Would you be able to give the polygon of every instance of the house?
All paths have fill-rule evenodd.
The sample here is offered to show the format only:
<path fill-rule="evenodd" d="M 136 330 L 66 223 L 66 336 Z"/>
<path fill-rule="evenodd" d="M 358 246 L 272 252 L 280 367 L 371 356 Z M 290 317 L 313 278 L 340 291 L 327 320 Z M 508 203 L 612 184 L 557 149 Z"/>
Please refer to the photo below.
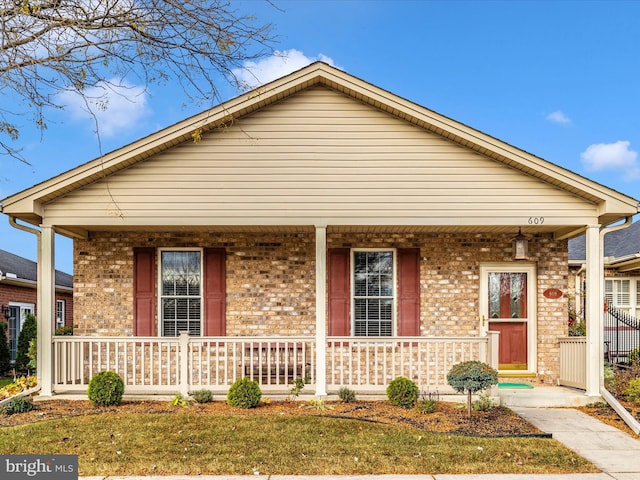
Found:
<path fill-rule="evenodd" d="M 0 306 L 1 312 L 0 321 L 7 321 L 7 332 L 11 357 L 11 361 L 15 361 L 18 337 L 27 314 L 37 314 L 37 263 L 0 249 Z M 66 326 L 72 326 L 73 318 L 73 276 L 60 271 L 55 271 L 55 315 L 53 323 L 54 328 L 60 328 Z"/>
<path fill-rule="evenodd" d="M 2 211 L 15 222 L 38 226 L 44 285 L 42 318 L 53 318 L 52 252 L 54 232 L 74 238 L 74 337 L 53 337 L 46 321 L 40 331 L 38 356 L 42 395 L 85 390 L 90 377 L 102 369 L 117 370 L 124 378 L 128 392 L 173 393 L 205 388 L 224 393 L 235 379 L 248 376 L 259 381 L 264 392 L 287 392 L 295 378 L 310 375 L 307 390 L 323 397 L 346 385 L 360 393 L 383 393 L 390 380 L 401 375 L 414 379 L 421 388 L 447 389 L 446 374 L 453 364 L 474 358 L 499 367 L 501 378 L 555 385 L 560 377 L 559 339 L 567 334 L 568 239 L 586 233 L 587 280 L 594 293 L 586 306 L 594 330 L 588 333 L 586 396 L 598 396 L 602 348 L 597 328 L 602 319 L 599 288 L 601 229 L 638 213 L 638 201 L 332 67 L 321 61 L 2 200 Z"/>
<path fill-rule="evenodd" d="M 604 340 L 608 359 L 613 362 L 626 361 L 629 351 L 640 346 L 640 222 L 635 222 L 627 228 L 613 231 L 606 236 L 603 243 L 604 285 L 604 300 L 606 304 L 604 319 Z M 570 285 L 574 288 L 573 303 L 573 310 L 578 321 L 582 321 L 586 300 L 585 260 L 586 256 L 584 235 L 569 240 Z"/>

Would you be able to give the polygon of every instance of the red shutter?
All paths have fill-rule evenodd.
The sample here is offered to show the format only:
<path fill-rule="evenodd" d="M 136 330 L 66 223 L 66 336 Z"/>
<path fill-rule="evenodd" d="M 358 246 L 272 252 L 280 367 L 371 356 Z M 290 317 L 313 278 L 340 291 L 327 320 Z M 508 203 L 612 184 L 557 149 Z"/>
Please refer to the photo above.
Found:
<path fill-rule="evenodd" d="M 397 250 L 398 260 L 397 259 L 398 277 L 398 327 L 397 331 L 399 336 L 420 336 L 420 248 L 402 248 Z"/>
<path fill-rule="evenodd" d="M 156 307 L 155 268 L 155 248 L 134 248 L 134 336 L 155 336 L 156 332 L 155 311 Z"/>
<path fill-rule="evenodd" d="M 204 313 L 205 317 L 203 334 L 206 336 L 222 336 L 226 335 L 226 253 L 224 248 L 205 248 L 204 253 Z"/>
<path fill-rule="evenodd" d="M 328 250 L 328 311 L 329 315 L 328 336 L 350 336 L 350 249 L 346 248 L 334 248 Z"/>

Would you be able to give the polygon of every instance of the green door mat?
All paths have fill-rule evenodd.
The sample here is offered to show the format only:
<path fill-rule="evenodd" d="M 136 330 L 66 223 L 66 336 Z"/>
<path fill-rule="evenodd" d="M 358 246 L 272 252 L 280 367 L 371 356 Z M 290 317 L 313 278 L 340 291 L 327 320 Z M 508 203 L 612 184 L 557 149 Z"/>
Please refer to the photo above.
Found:
<path fill-rule="evenodd" d="M 501 388 L 515 388 L 530 389 L 535 388 L 531 385 L 526 383 L 498 383 L 498 387 Z"/>

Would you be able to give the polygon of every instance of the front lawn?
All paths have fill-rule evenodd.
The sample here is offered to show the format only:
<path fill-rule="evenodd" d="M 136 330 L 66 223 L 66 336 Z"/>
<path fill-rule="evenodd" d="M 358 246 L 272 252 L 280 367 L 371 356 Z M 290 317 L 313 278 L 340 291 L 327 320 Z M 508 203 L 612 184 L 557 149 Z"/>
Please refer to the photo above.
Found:
<path fill-rule="evenodd" d="M 78 454 L 80 476 L 107 475 L 290 474 L 323 474 L 512 473 L 519 474 L 542 473 L 582 473 L 598 471 L 595 467 L 553 439 L 524 437 L 491 438 L 431 432 L 414 427 L 339 416 L 330 410 L 311 415 L 308 408 L 297 407 L 300 415 L 293 409 L 274 414 L 267 413 L 269 409 L 260 407 L 250 411 L 216 413 L 196 405 L 186 408 L 165 406 L 154 413 L 133 413 L 115 408 L 103 413 L 88 414 L 78 409 L 77 416 L 0 428 L 0 454 Z"/>

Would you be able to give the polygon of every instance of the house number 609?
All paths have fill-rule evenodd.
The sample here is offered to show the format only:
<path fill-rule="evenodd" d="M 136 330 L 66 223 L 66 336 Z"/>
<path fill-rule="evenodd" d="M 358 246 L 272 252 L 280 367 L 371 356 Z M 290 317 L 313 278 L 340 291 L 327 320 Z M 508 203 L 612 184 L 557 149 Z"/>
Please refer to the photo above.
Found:
<path fill-rule="evenodd" d="M 536 225 L 542 225 L 544 222 L 544 217 L 529 217 L 528 222 L 529 224 Z"/>

